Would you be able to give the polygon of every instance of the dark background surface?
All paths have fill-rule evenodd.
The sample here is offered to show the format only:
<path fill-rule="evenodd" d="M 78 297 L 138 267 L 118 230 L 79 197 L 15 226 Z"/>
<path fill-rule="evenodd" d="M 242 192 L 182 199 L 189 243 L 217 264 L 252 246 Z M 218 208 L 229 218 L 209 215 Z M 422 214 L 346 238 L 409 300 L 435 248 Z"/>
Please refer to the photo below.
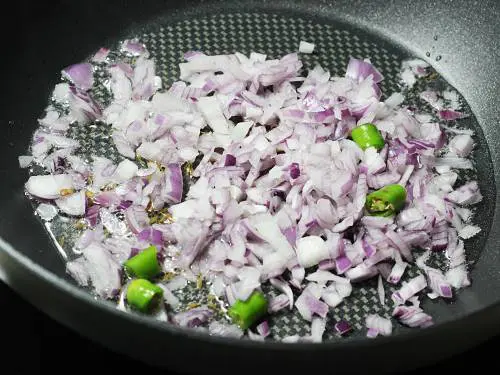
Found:
<path fill-rule="evenodd" d="M 1 336 L 5 344 L 0 355 L 3 360 L 13 364 L 17 367 L 17 371 L 11 373 L 22 374 L 29 373 L 33 375 L 53 373 L 56 368 L 72 371 L 77 369 L 90 374 L 95 373 L 134 374 L 176 375 L 174 373 L 153 368 L 142 363 L 110 351 L 52 320 L 17 295 L 4 284 L 0 282 L 0 319 L 2 323 Z M 497 356 L 492 356 L 491 352 L 500 347 L 500 336 L 487 342 L 469 351 L 448 360 L 440 362 L 433 366 L 418 369 L 407 373 L 412 375 L 429 373 L 429 371 L 444 372 L 461 371 L 472 363 L 479 363 L 491 369 L 499 368 Z M 216 373 L 216 364 L 207 369 L 207 373 Z M 413 358 L 409 358 L 408 361 L 418 361 L 418 351 Z M 168 348 L 165 348 L 165 355 L 168 356 Z M 385 360 L 390 360 L 390 352 L 388 355 Z M 456 332 L 457 337 L 462 332 Z"/>

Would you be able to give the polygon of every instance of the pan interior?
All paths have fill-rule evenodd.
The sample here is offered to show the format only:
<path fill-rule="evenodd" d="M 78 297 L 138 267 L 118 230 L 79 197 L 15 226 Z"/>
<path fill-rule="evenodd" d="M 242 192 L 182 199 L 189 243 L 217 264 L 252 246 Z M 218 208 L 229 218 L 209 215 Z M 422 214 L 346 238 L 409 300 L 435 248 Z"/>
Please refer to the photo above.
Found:
<path fill-rule="evenodd" d="M 272 59 L 297 50 L 300 40 L 315 43 L 315 53 L 300 55 L 305 71 L 319 64 L 333 75 L 343 75 L 350 57 L 367 58 L 383 73 L 382 90 L 385 96 L 401 90 L 398 77 L 402 61 L 411 57 L 411 53 L 386 39 L 346 23 L 328 19 L 310 18 L 306 15 L 289 13 L 266 13 L 254 12 L 217 13 L 193 16 L 185 14 L 181 17 L 165 17 L 136 30 L 125 37 L 136 37 L 146 45 L 155 61 L 157 71 L 166 88 L 179 77 L 178 64 L 183 61 L 183 52 L 196 50 L 211 54 L 228 54 L 237 51 L 248 55 L 252 51 L 266 54 Z M 389 318 L 393 308 L 392 303 L 388 297 L 385 306 L 380 305 L 375 279 L 354 287 L 352 295 L 336 308 L 330 310 L 325 339 L 338 340 L 332 327 L 335 322 L 343 319 L 351 323 L 356 335 L 364 335 L 364 319 L 367 313 L 376 313 Z M 112 145 L 110 137 L 111 128 L 103 124 L 72 127 L 70 134 L 80 141 L 82 154 L 104 156 L 118 162 L 121 158 Z M 488 188 L 494 185 L 491 162 L 486 143 L 479 125 L 462 97 L 464 109 L 472 115 L 460 121 L 459 126 L 473 129 L 476 135 L 475 161 L 477 168 L 477 177 L 485 198 L 483 202 L 494 200 L 494 192 Z M 273 340 L 292 335 L 305 335 L 309 333 L 310 324 L 302 319 L 298 313 L 289 311 L 272 316 L 271 333 Z M 483 228 L 481 234 L 466 243 L 468 258 L 471 264 L 477 260 L 488 233 L 494 206 L 482 203 L 476 209 L 478 213 L 475 222 Z M 57 247 L 68 257 L 72 257 L 72 244 L 78 234 L 71 219 L 60 216 L 55 219 L 50 229 L 58 243 Z M 435 317 L 435 322 L 446 321 L 450 305 L 443 302 L 428 302 L 423 307 Z M 184 306 L 193 301 L 204 302 L 206 295 L 203 290 L 187 287 L 178 294 Z M 440 76 L 433 80 L 423 80 L 415 87 L 416 91 L 429 87 L 445 88 L 447 84 Z M 109 100 L 106 90 L 98 84 L 94 94 L 96 99 L 102 102 Z M 422 103 L 409 92 L 408 101 L 422 108 Z M 406 274 L 407 279 L 416 276 L 417 268 L 410 268 Z M 386 288 L 387 296 L 400 287 Z M 437 265 L 444 266 L 444 259 L 436 258 Z M 104 79 L 104 73 L 100 72 L 101 84 Z M 396 333 L 405 329 L 397 326 Z"/>

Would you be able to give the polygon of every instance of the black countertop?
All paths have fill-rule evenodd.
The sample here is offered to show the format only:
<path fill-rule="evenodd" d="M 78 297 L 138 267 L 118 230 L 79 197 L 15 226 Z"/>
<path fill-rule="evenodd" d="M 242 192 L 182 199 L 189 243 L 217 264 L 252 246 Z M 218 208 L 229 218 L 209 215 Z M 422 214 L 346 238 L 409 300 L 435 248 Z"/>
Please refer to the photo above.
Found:
<path fill-rule="evenodd" d="M 97 370 L 101 373 L 111 372 L 121 374 L 133 373 L 156 374 L 175 374 L 167 371 L 161 371 L 111 351 L 85 338 L 56 322 L 25 301 L 4 284 L 0 282 L 0 314 L 2 325 L 1 336 L 6 344 L 0 352 L 3 359 L 15 364 L 18 369 L 15 374 L 43 374 L 51 372 L 56 368 L 64 368 L 71 371 L 77 368 L 85 372 L 93 373 Z M 435 371 L 451 371 L 460 370 L 469 363 L 479 363 L 499 369 L 497 357 L 490 355 L 488 349 L 500 347 L 500 337 L 496 337 L 469 351 L 448 360 L 440 362 L 432 366 L 413 371 L 407 374 L 423 374 L 430 370 Z M 409 358 L 408 361 L 418 360 L 418 353 L 415 353 L 415 358 Z"/>

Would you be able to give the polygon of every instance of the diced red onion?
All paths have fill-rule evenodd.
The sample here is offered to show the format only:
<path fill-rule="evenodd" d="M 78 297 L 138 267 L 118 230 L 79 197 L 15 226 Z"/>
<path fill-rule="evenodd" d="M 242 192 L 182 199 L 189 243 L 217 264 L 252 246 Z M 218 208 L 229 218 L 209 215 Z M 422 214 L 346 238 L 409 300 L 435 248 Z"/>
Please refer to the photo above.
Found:
<path fill-rule="evenodd" d="M 304 289 L 302 293 L 297 299 L 295 303 L 295 306 L 301 315 L 305 320 L 312 321 L 313 314 L 315 314 L 323 318 L 325 318 L 328 311 L 328 305 L 321 301 L 311 292 L 311 288 L 309 286 Z"/>
<path fill-rule="evenodd" d="M 438 111 L 438 116 L 443 120 L 447 121 L 451 121 L 466 117 L 466 115 L 458 111 L 450 109 L 444 109 Z"/>
<path fill-rule="evenodd" d="M 42 203 L 37 207 L 36 212 L 42 220 L 46 221 L 50 221 L 51 220 L 56 216 L 58 212 L 56 207 L 54 205 L 45 203 Z"/>
<path fill-rule="evenodd" d="M 423 290 L 427 285 L 424 275 L 420 275 L 403 284 L 403 285 L 400 289 L 392 294 L 393 301 L 397 304 L 402 304 L 411 297 Z"/>
<path fill-rule="evenodd" d="M 146 228 L 137 234 L 137 239 L 159 247 L 163 247 L 163 243 L 162 232 L 153 228 L 149 227 L 151 228 Z"/>
<path fill-rule="evenodd" d="M 378 274 L 378 271 L 376 267 L 372 266 L 367 266 L 366 264 L 362 263 L 357 266 L 346 271 L 345 276 L 353 282 L 356 282 L 365 280 L 370 278 Z"/>
<path fill-rule="evenodd" d="M 479 190 L 478 184 L 475 180 L 465 184 L 460 187 L 447 195 L 446 198 L 447 200 L 457 204 L 464 205 L 470 205 L 478 203 L 482 200 L 482 196 Z"/>
<path fill-rule="evenodd" d="M 407 260 L 411 262 L 413 259 L 410 248 L 407 245 L 399 235 L 399 234 L 391 230 L 386 231 L 386 235 L 401 253 L 402 256 Z"/>
<path fill-rule="evenodd" d="M 452 288 L 445 278 L 441 271 L 427 266 L 424 270 L 427 276 L 429 281 L 429 285 L 433 292 L 440 296 L 444 298 L 452 298 L 453 296 Z"/>
<path fill-rule="evenodd" d="M 286 294 L 281 294 L 277 296 L 270 298 L 269 303 L 268 310 L 271 314 L 272 313 L 282 310 L 284 308 L 288 307 L 289 305 L 290 300 Z"/>
<path fill-rule="evenodd" d="M 110 298 L 115 296 L 121 285 L 120 276 L 120 266 L 106 249 L 97 243 L 93 242 L 82 250 L 83 254 L 87 262 L 86 264 L 86 268 L 88 272 L 93 286 L 97 294 L 105 298 Z"/>
<path fill-rule="evenodd" d="M 310 54 L 314 51 L 315 45 L 312 43 L 311 43 L 304 41 L 301 40 L 299 46 L 299 52 L 303 53 Z"/>
<path fill-rule="evenodd" d="M 467 157 L 471 152 L 474 146 L 474 142 L 471 136 L 467 134 L 459 134 L 454 137 L 450 140 L 449 147 L 451 151 L 460 157 Z"/>
<path fill-rule="evenodd" d="M 72 190 L 74 186 L 72 177 L 67 174 L 61 174 L 57 175 L 49 175 L 31 176 L 26 183 L 25 187 L 28 193 L 36 197 L 46 199 L 55 199 L 60 197 L 62 191 L 67 190 Z"/>
<path fill-rule="evenodd" d="M 394 310 L 392 315 L 397 319 L 403 324 L 410 327 L 416 327 L 425 328 L 433 325 L 432 317 L 424 312 L 420 307 L 415 306 L 411 306 L 399 305 Z"/>
<path fill-rule="evenodd" d="M 61 211 L 69 215 L 74 216 L 84 216 L 86 209 L 86 199 L 85 192 L 82 190 L 76 193 L 67 195 L 55 200 L 56 205 L 58 206 Z"/>
<path fill-rule="evenodd" d="M 330 254 L 325 242 L 321 237 L 315 236 L 309 236 L 301 238 L 297 241 L 296 246 L 297 257 L 299 263 L 302 267 L 307 268 L 316 265 L 321 261 L 330 258 Z"/>
<path fill-rule="evenodd" d="M 270 333 L 270 330 L 269 325 L 267 321 L 263 321 L 263 322 L 258 325 L 257 325 L 256 329 L 259 334 L 264 337 L 268 337 Z"/>
<path fill-rule="evenodd" d="M 395 263 L 387 279 L 390 283 L 397 284 L 398 284 L 408 264 L 408 263 L 401 261 Z"/>
<path fill-rule="evenodd" d="M 203 307 L 194 308 L 184 312 L 177 313 L 172 317 L 172 321 L 178 326 L 191 328 L 196 327 L 203 324 L 207 322 L 213 314 L 206 306 L 201 306 Z"/>
<path fill-rule="evenodd" d="M 107 48 L 102 47 L 95 53 L 92 59 L 93 62 L 100 63 L 105 62 L 110 50 Z"/>
<path fill-rule="evenodd" d="M 323 335 L 326 328 L 326 319 L 324 318 L 315 317 L 312 319 L 311 328 L 311 338 L 312 342 L 320 343 L 322 340 Z"/>
<path fill-rule="evenodd" d="M 90 278 L 87 262 L 84 257 L 79 257 L 74 260 L 67 263 L 66 266 L 66 270 L 75 280 L 79 285 L 83 286 L 87 286 Z"/>
<path fill-rule="evenodd" d="M 381 305 L 385 305 L 385 290 L 383 284 L 382 277 L 383 276 L 379 275 L 378 280 L 378 284 L 377 289 L 379 298 Z"/>
<path fill-rule="evenodd" d="M 291 310 L 293 308 L 294 300 L 294 296 L 292 291 L 289 285 L 285 282 L 275 278 L 271 278 L 270 281 L 271 285 L 272 285 L 282 292 L 286 294 L 289 300 L 289 305 Z"/>
<path fill-rule="evenodd" d="M 119 58 L 102 49 L 93 57 L 93 63 L 104 66 L 110 79 L 105 83 L 114 98 L 104 111 L 91 94 L 94 65 L 87 63 L 72 65 L 61 72 L 70 82 L 56 85 L 51 99 L 69 108 L 63 115 L 50 105 L 33 138 L 32 155 L 20 158 L 21 167 L 39 163 L 52 175 L 30 177 L 25 190 L 35 198 L 54 200 L 62 213 L 77 216 L 84 215 L 90 227 L 75 244 L 75 253 L 83 252 L 83 256 L 67 264 L 68 271 L 82 286 L 91 283 L 99 296 L 113 298 L 121 286 L 121 263 L 151 244 L 160 248 L 165 272 L 180 268 L 183 274 L 162 286 L 166 303 L 175 310 L 181 303 L 171 290 L 181 290 L 200 273 L 212 282 L 212 291 L 231 305 L 238 299 L 244 300 L 268 282 L 283 293 L 269 299 L 269 313 L 295 306 L 304 319 L 311 321 L 311 336 L 289 336 L 283 342 L 321 342 L 328 313 L 352 293 L 352 284 L 379 275 L 377 289 L 381 305 L 385 305 L 384 279 L 393 284 L 400 283 L 415 246 L 430 250 L 415 263 L 427 277 L 432 297 L 451 298 L 452 289 L 469 286 L 463 240 L 477 234 L 480 228 L 470 223 L 471 211 L 459 206 L 475 204 L 483 199 L 476 181 L 454 188 L 458 175 L 450 169 L 468 169 L 474 166 L 468 158 L 474 146 L 472 133 L 436 123 L 432 115 L 401 106 L 405 98 L 399 92 L 380 103 L 382 74 L 367 60 L 350 59 L 345 77 L 334 77 L 318 65 L 305 78 L 298 75 L 303 65 L 295 52 L 274 61 L 259 53 L 210 56 L 200 52 L 188 52 L 180 68 L 180 79 L 160 93 L 161 78 L 155 74 L 155 63 L 139 40 L 124 40 Z M 72 154 L 80 144 L 65 135 L 71 123 L 83 124 L 97 119 L 113 126 L 111 138 L 119 153 L 126 158 L 118 164 L 94 155 L 92 166 Z M 431 318 L 420 310 L 417 294 L 428 285 L 422 274 L 401 286 L 391 297 L 398 305 L 393 314 L 406 326 L 428 326 Z M 407 187 L 407 207 L 394 218 L 365 216 L 365 199 L 370 190 L 397 183 Z M 427 91 L 420 95 L 444 121 L 462 118 L 458 93 Z M 355 126 L 368 122 L 376 123 L 387 144 L 379 152 L 373 148 L 363 150 L 347 136 Z M 182 326 L 199 328 L 210 320 L 213 312 L 204 307 L 172 315 L 172 322 Z M 430 72 L 428 64 L 416 59 L 403 62 L 402 80 L 410 86 Z M 374 314 L 367 317 L 368 337 L 391 334 L 391 322 Z M 446 274 L 425 265 L 430 252 L 446 250 L 450 268 Z M 237 327 L 210 322 L 208 333 L 237 337 L 244 335 Z M 181 165 L 198 157 L 202 158 L 192 173 L 193 181 L 186 190 Z M 171 217 L 168 222 L 150 225 L 149 210 L 167 209 Z M 249 339 L 262 341 L 270 333 L 267 321 L 248 333 Z M 346 321 L 338 321 L 334 329 L 342 335 L 351 329 Z M 301 41 L 300 52 L 311 53 L 315 45 Z M 149 166 L 140 170 L 133 160 L 140 156 Z M 455 133 L 443 155 L 447 133 Z M 85 190 L 95 193 L 87 208 Z M 291 286 L 301 292 L 295 303 Z M 45 220 L 56 213 L 38 213 Z M 164 309 L 156 318 L 167 320 Z M 237 125 L 232 122 L 234 116 L 243 117 Z M 120 298 L 124 310 L 124 285 Z"/>
<path fill-rule="evenodd" d="M 82 90 L 86 91 L 90 89 L 94 85 L 93 68 L 90 63 L 81 63 L 79 64 L 72 65 L 62 70 L 62 75 L 73 83 L 77 87 Z"/>
<path fill-rule="evenodd" d="M 344 320 L 339 320 L 341 321 L 336 322 L 334 326 L 335 331 L 341 335 L 345 335 L 346 334 L 352 330 L 352 328 L 348 322 Z"/>
<path fill-rule="evenodd" d="M 373 78 L 373 82 L 377 83 L 383 80 L 383 76 L 373 66 L 370 62 L 360 60 L 353 58 L 351 58 L 348 64 L 346 72 L 346 76 L 354 80 L 362 81 L 366 78 L 371 75 Z"/>
<path fill-rule="evenodd" d="M 209 331 L 210 335 L 213 335 L 226 337 L 239 338 L 243 335 L 243 331 L 236 326 L 235 325 L 231 325 L 223 324 L 219 322 L 215 321 L 212 321 L 209 325 Z"/>
<path fill-rule="evenodd" d="M 352 267 L 352 263 L 350 259 L 348 257 L 344 256 L 340 257 L 335 260 L 335 267 L 337 271 L 338 274 L 342 274 L 350 268 Z"/>
<path fill-rule="evenodd" d="M 376 314 L 371 314 L 366 317 L 365 324 L 369 331 L 367 335 L 368 337 L 373 338 L 380 334 L 384 336 L 388 336 L 392 334 L 392 324 L 390 320 L 382 317 Z"/>

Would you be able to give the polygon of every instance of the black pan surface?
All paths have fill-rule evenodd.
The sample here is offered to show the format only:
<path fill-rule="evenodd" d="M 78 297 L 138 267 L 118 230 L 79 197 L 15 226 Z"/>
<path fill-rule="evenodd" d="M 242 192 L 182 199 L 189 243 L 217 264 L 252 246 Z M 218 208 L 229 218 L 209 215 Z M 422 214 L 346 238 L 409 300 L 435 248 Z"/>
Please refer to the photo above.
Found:
<path fill-rule="evenodd" d="M 500 279 L 497 243 L 500 238 L 498 195 L 496 184 L 500 177 L 500 137 L 498 100 L 500 64 L 498 33 L 500 5 L 495 1 L 472 4 L 466 1 L 447 1 L 436 3 L 429 1 L 346 1 L 272 2 L 244 1 L 236 3 L 220 1 L 209 2 L 187 1 L 181 3 L 156 1 L 106 2 L 89 1 L 84 4 L 66 2 L 24 6 L 22 17 L 11 17 L 17 27 L 10 30 L 9 58 L 3 60 L 7 83 L 4 93 L 2 156 L 0 203 L 2 210 L 0 221 L 1 251 L 0 259 L 8 284 L 51 316 L 112 348 L 155 364 L 191 372 L 203 370 L 212 359 L 224 355 L 229 360 L 217 364 L 220 373 L 231 371 L 233 364 L 242 363 L 250 354 L 270 363 L 279 363 L 283 370 L 311 369 L 327 361 L 339 362 L 339 369 L 352 370 L 340 360 L 345 357 L 360 357 L 365 359 L 363 366 L 384 370 L 397 370 L 417 364 L 407 360 L 415 351 L 419 352 L 420 365 L 463 350 L 500 330 L 497 317 L 500 310 Z M 210 338 L 160 325 L 142 317 L 120 314 L 107 303 L 97 301 L 65 280 L 64 265 L 42 227 L 33 217 L 31 206 L 22 193 L 22 186 L 27 176 L 17 166 L 17 156 L 25 152 L 31 134 L 61 67 L 83 59 L 101 45 L 159 24 L 166 25 L 209 16 L 219 17 L 231 13 L 274 15 L 334 26 L 360 36 L 389 52 L 401 56 L 413 55 L 429 61 L 445 79 L 465 97 L 477 121 L 480 136 L 478 172 L 485 200 L 479 218 L 484 234 L 467 246 L 479 256 L 472 273 L 473 285 L 462 292 L 454 304 L 429 306 L 440 323 L 433 328 L 405 333 L 373 341 L 355 339 L 313 346 L 309 345 L 258 344 Z M 393 353 L 391 361 L 376 361 L 379 353 Z M 254 29 L 257 35 L 260 26 L 257 18 Z M 186 360 L 196 352 L 197 361 Z M 238 47 L 238 35 L 236 31 L 234 44 Z"/>

